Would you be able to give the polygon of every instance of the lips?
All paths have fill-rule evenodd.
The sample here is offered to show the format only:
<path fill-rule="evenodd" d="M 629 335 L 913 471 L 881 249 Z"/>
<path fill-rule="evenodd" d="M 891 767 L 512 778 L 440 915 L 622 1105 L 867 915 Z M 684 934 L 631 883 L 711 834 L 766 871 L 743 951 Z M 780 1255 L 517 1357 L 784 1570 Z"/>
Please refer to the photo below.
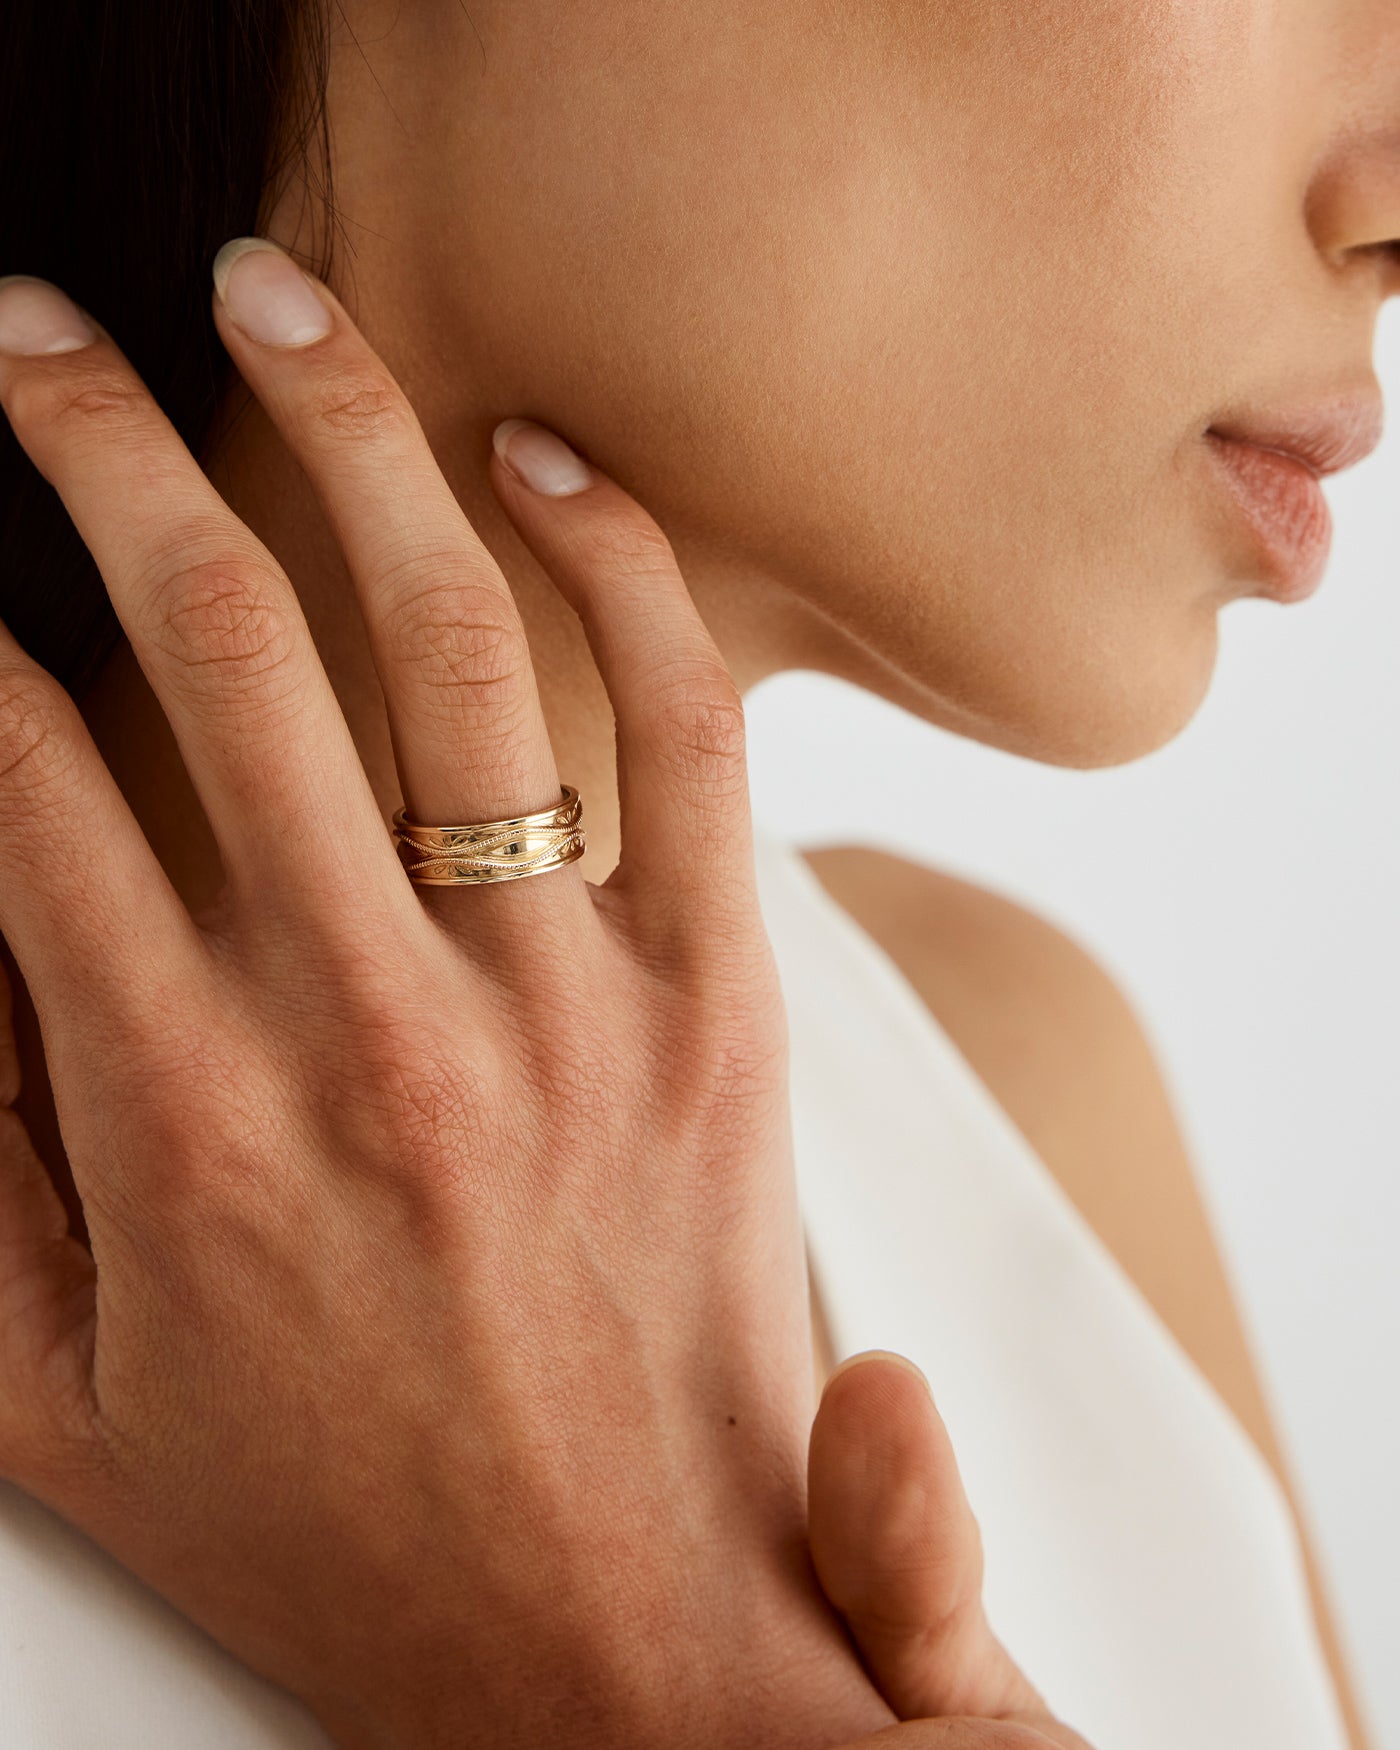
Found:
<path fill-rule="evenodd" d="M 1374 450 L 1381 438 L 1382 410 L 1378 394 L 1334 399 L 1292 416 L 1272 417 L 1265 415 L 1218 421 L 1205 433 L 1228 490 L 1256 539 L 1262 593 L 1281 601 L 1298 601 L 1312 594 L 1320 582 L 1331 546 L 1331 514 L 1320 485 L 1321 478 L 1355 464 Z"/>

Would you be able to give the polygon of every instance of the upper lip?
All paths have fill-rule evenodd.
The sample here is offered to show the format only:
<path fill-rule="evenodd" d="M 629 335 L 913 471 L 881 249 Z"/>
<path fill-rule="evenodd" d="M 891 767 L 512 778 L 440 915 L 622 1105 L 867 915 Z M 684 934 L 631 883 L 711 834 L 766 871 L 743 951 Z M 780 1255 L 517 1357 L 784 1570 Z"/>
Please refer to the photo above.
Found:
<path fill-rule="evenodd" d="M 1215 421 L 1208 430 L 1212 436 L 1293 457 L 1319 477 L 1336 473 L 1359 462 L 1376 450 L 1382 435 L 1384 418 L 1382 401 L 1378 387 L 1366 392 L 1338 395 L 1286 412 L 1263 409 Z"/>

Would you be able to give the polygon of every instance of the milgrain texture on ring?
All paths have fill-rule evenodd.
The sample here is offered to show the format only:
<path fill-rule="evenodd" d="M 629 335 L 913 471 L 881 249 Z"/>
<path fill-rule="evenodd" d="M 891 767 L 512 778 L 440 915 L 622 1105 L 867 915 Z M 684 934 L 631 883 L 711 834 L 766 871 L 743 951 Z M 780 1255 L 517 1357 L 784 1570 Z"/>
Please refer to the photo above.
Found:
<path fill-rule="evenodd" d="M 430 826 L 411 820 L 402 806 L 393 816 L 393 837 L 402 865 L 415 885 L 437 886 L 470 885 L 518 879 L 566 866 L 582 857 L 586 848 L 580 794 L 570 786 L 562 786 L 562 801 L 555 807 L 510 820 L 449 826 Z"/>

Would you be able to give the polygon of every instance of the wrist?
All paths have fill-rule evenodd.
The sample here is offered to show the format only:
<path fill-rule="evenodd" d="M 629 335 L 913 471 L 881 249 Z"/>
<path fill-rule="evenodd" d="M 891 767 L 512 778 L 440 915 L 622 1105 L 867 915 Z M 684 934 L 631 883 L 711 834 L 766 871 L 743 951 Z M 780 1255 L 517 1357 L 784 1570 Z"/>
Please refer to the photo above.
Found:
<path fill-rule="evenodd" d="M 585 1633 L 570 1633 L 556 1617 L 545 1636 L 525 1630 L 486 1667 L 465 1668 L 452 1647 L 380 1661 L 351 1694 L 311 1705 L 321 1725 L 341 1750 L 501 1750 L 554 1750 L 563 1741 L 575 1750 L 710 1750 L 828 1750 L 890 1727 L 896 1719 L 861 1668 L 841 1627 L 819 1601 L 806 1596 L 796 1618 L 790 1594 L 784 1611 L 736 1612 L 730 1599 L 705 1609 L 693 1598 L 678 1610 L 648 1611 L 631 1624 L 591 1620 Z"/>

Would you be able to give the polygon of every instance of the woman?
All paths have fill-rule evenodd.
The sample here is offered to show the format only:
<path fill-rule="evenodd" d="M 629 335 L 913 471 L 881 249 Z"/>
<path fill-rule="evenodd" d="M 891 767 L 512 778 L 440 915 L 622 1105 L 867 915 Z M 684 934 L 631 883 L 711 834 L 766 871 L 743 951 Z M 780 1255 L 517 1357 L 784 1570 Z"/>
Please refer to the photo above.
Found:
<path fill-rule="evenodd" d="M 1378 419 L 1366 352 L 1400 237 L 1400 26 L 1375 0 L 1173 6 L 675 3 L 338 5 L 325 55 L 312 0 L 95 30 L 20 10 L 4 266 L 26 277 L 0 288 L 0 401 L 64 509 L 14 463 L 0 701 L 0 916 L 21 1003 L 6 1173 L 2 1466 L 10 1478 L 5 1700 L 22 1744 L 103 1743 L 850 1743 L 899 1721 L 892 1745 L 1345 1743 L 1279 1490 L 1240 1427 L 1276 1458 L 1238 1328 L 1142 1038 L 1093 968 L 1042 925 L 944 877 L 853 851 L 801 862 L 748 839 L 736 687 L 799 664 L 847 675 L 945 726 L 1049 762 L 1106 765 L 1153 749 L 1189 720 L 1209 680 L 1219 610 L 1242 593 L 1296 599 L 1315 584 L 1327 535 L 1315 477 L 1364 453 Z M 812 1441 L 810 1527 L 803 1481 L 814 1323 L 821 1374 L 869 1332 L 927 1362 L 987 1538 L 993 1639 L 980 1606 L 977 1542 L 943 1430 L 914 1374 L 876 1360 L 832 1381 Z M 788 1133 L 784 1011 L 759 907 L 780 963 L 817 1320 L 810 1320 Z M 61 515 L 92 552 L 128 641 L 108 655 Z M 169 1611 L 25 1499 L 34 1495 L 172 1603 Z M 329 179 L 301 154 L 323 81 Z M 93 1242 L 71 1241 L 41 1159 Z M 79 1640 L 88 1693 L 53 1679 Z M 540 811 L 535 828 L 442 838 Z M 37 659 L 82 694 L 82 722 Z M 217 375 L 214 331 L 243 379 Z"/>

